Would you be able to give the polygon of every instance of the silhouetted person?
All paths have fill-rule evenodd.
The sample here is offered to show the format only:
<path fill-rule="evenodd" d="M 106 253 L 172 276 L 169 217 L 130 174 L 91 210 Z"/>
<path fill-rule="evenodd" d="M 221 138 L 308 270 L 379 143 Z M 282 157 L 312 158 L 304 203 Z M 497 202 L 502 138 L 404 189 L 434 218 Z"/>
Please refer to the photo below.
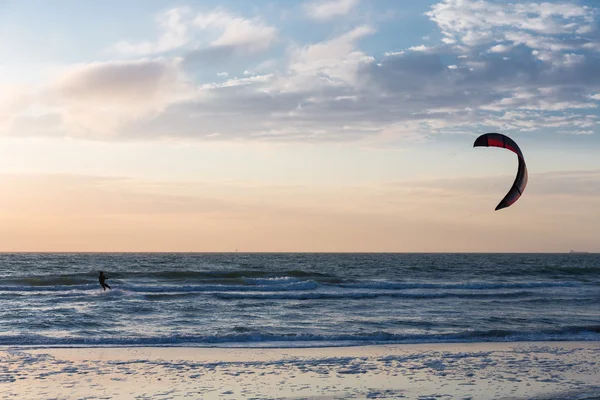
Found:
<path fill-rule="evenodd" d="M 100 271 L 99 278 L 99 282 L 103 289 L 106 290 L 106 288 L 111 289 L 111 287 L 107 284 L 105 282 L 106 278 L 103 273 L 104 272 Z"/>

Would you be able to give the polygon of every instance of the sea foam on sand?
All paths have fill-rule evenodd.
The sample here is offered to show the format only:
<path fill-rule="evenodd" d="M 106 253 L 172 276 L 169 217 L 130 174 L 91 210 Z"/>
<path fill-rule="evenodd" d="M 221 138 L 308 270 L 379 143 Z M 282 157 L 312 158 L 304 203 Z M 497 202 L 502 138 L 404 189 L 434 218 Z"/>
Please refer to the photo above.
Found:
<path fill-rule="evenodd" d="M 475 399 L 600 399 L 600 342 L 523 342 L 513 343 L 434 344 L 317 348 L 201 348 L 167 347 L 94 348 L 56 348 L 50 349 L 0 348 L 0 398 L 37 399 L 276 399 Z"/>

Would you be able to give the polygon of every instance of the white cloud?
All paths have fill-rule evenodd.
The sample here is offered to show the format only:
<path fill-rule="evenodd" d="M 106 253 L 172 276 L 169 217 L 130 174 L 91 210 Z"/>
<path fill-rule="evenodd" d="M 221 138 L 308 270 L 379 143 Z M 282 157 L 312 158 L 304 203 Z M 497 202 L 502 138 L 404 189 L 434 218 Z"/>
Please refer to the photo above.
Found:
<path fill-rule="evenodd" d="M 417 46 L 413 46 L 408 48 L 408 50 L 414 51 L 418 51 L 422 52 L 431 50 L 434 48 L 432 47 L 423 45 L 419 45 Z"/>
<path fill-rule="evenodd" d="M 215 11 L 210 13 L 200 14 L 194 19 L 194 23 L 197 28 L 205 30 L 210 29 L 218 30 L 220 32 L 218 37 L 210 43 L 211 46 L 220 47 L 230 47 L 241 48 L 253 52 L 262 51 L 268 49 L 275 40 L 277 32 L 276 28 L 268 25 L 259 19 L 248 19 L 232 15 L 222 11 Z"/>
<path fill-rule="evenodd" d="M 209 44 L 212 48 L 224 47 L 253 52 L 258 52 L 268 49 L 276 39 L 277 29 L 272 26 L 268 25 L 259 18 L 249 19 L 231 14 L 225 11 L 218 9 L 212 12 L 198 14 L 194 17 L 192 8 L 187 7 L 180 7 L 169 10 L 157 17 L 157 22 L 161 33 L 156 42 L 148 41 L 133 43 L 124 40 L 117 43 L 114 47 L 117 51 L 125 54 L 142 55 L 158 54 L 188 46 L 202 49 L 199 45 L 206 41 L 206 34 L 214 36 Z M 199 35 L 198 30 L 202 31 L 203 35 Z"/>
<path fill-rule="evenodd" d="M 280 78 L 274 89 L 285 91 L 305 91 L 311 88 L 326 86 L 352 85 L 356 83 L 356 76 L 357 70 L 362 64 L 372 62 L 373 58 L 355 48 L 356 41 L 375 32 L 370 26 L 360 26 L 344 34 L 329 40 L 303 47 L 294 48 L 291 53 L 291 58 L 288 68 L 288 74 Z"/>
<path fill-rule="evenodd" d="M 566 133 L 576 135 L 590 135 L 595 133 L 594 131 L 590 130 L 578 130 L 574 131 L 570 130 L 571 131 L 567 131 L 563 132 Z"/>
<path fill-rule="evenodd" d="M 342 16 L 347 14 L 358 4 L 359 0 L 329 0 L 327 1 L 317 0 L 309 2 L 305 6 L 306 13 L 309 17 L 316 20 L 328 20 L 334 17 Z"/>
<path fill-rule="evenodd" d="M 505 97 L 498 100 L 482 106 L 481 109 L 486 110 L 501 111 L 510 109 L 519 110 L 531 110 L 554 111 L 573 109 L 590 109 L 598 107 L 595 103 L 584 100 L 584 96 L 577 96 L 574 100 L 569 100 L 566 93 L 560 90 L 555 90 L 552 88 L 546 88 L 542 87 L 529 89 L 517 88 L 506 93 Z"/>
<path fill-rule="evenodd" d="M 594 18 L 590 8 L 573 4 L 531 3 L 510 3 L 476 0 L 444 0 L 432 6 L 430 11 L 425 14 L 439 25 L 444 35 L 451 40 L 458 40 L 466 44 L 473 45 L 484 42 L 489 42 L 502 38 L 502 29 L 543 35 L 572 34 L 579 33 L 591 29 L 594 23 Z"/>
<path fill-rule="evenodd" d="M 568 50 L 572 50 L 581 46 L 576 43 L 562 40 L 556 38 L 536 35 L 529 34 L 524 32 L 516 32 L 505 32 L 504 37 L 515 45 L 524 45 L 536 51 L 540 50 L 544 51 L 558 52 Z"/>
<path fill-rule="evenodd" d="M 230 79 L 222 83 L 213 83 L 209 84 L 201 85 L 199 89 L 202 90 L 208 90 L 212 89 L 229 87 L 238 86 L 250 85 L 258 83 L 264 83 L 269 82 L 273 79 L 273 74 L 268 74 L 266 75 L 256 75 L 244 78 L 236 78 Z"/>
<path fill-rule="evenodd" d="M 511 47 L 503 44 L 499 44 L 491 47 L 488 51 L 491 53 L 503 53 L 508 51 L 512 48 Z"/>
<path fill-rule="evenodd" d="M 127 41 L 121 41 L 114 46 L 116 50 L 123 53 L 130 54 L 144 55 L 164 52 L 179 48 L 185 45 L 189 40 L 188 35 L 189 25 L 188 21 L 184 21 L 184 18 L 191 13 L 190 9 L 186 7 L 172 8 L 157 18 L 161 34 L 155 43 L 147 41 L 136 43 L 131 43 Z"/>
<path fill-rule="evenodd" d="M 585 49 L 594 51 L 599 52 L 600 52 L 600 43 L 596 42 L 588 42 L 590 43 L 586 43 L 581 46 Z"/>

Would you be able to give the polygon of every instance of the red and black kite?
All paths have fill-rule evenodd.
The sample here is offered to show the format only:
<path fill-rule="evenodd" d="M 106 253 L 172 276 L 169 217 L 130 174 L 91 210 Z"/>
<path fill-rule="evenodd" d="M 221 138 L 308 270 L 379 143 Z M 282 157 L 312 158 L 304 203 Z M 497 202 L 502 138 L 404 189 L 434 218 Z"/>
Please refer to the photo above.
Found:
<path fill-rule="evenodd" d="M 510 138 L 502 134 L 496 133 L 487 133 L 478 137 L 475 141 L 473 147 L 498 147 L 507 149 L 517 154 L 518 158 L 518 168 L 516 177 L 512 186 L 505 196 L 496 207 L 495 210 L 499 210 L 508 207 L 517 201 L 517 200 L 522 194 L 527 184 L 528 178 L 526 164 L 522 153 L 518 145 Z"/>

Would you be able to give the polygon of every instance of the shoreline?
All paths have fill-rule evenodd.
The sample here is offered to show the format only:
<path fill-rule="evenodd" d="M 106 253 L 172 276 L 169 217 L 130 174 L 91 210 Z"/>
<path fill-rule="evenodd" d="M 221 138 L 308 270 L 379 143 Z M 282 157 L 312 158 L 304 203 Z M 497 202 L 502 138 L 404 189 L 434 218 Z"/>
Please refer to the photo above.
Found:
<path fill-rule="evenodd" d="M 337 349 L 371 347 L 375 348 L 380 347 L 415 346 L 420 347 L 486 345 L 492 346 L 496 344 L 503 345 L 531 344 L 576 343 L 600 343 L 600 338 L 581 338 L 566 340 L 561 338 L 553 339 L 526 340 L 518 339 L 514 340 L 472 341 L 458 341 L 454 340 L 442 341 L 426 341 L 386 342 L 334 341 L 312 341 L 308 340 L 288 341 L 262 341 L 218 342 L 212 343 L 208 342 L 156 343 L 122 343 L 91 343 L 57 344 L 47 343 L 25 344 L 0 344 L 0 351 L 11 349 L 35 350 L 42 349 L 91 349 L 158 348 L 168 348 L 232 350 L 238 349 L 259 350 L 288 350 Z"/>
<path fill-rule="evenodd" d="M 187 398 L 219 399 L 260 398 L 294 399 L 415 398 L 505 399 L 544 398 L 567 399 L 576 396 L 600 396 L 600 341 L 558 341 L 528 342 L 433 343 L 421 344 L 385 344 L 341 347 L 285 348 L 185 347 L 175 346 L 34 348 L 19 346 L 0 346 L 0 393 L 6 397 L 31 398 Z"/>
<path fill-rule="evenodd" d="M 578 338 L 571 340 L 558 339 L 554 340 L 545 339 L 535 340 L 461 341 L 403 342 L 377 343 L 335 344 L 324 342 L 322 346 L 309 341 L 285 341 L 243 342 L 203 343 L 188 343 L 122 344 L 16 344 L 0 344 L 0 352 L 12 349 L 37 350 L 45 349 L 52 350 L 87 349 L 104 349 L 108 350 L 130 348 L 137 349 L 141 348 L 156 349 L 164 348 L 173 349 L 237 350 L 305 350 L 344 349 L 391 347 L 413 347 L 426 348 L 478 345 L 491 346 L 498 345 L 502 347 L 508 345 L 531 344 L 529 345 L 542 344 L 550 345 L 555 344 L 566 344 L 571 343 L 590 344 L 597 343 L 600 347 L 600 339 L 582 339 Z"/>

